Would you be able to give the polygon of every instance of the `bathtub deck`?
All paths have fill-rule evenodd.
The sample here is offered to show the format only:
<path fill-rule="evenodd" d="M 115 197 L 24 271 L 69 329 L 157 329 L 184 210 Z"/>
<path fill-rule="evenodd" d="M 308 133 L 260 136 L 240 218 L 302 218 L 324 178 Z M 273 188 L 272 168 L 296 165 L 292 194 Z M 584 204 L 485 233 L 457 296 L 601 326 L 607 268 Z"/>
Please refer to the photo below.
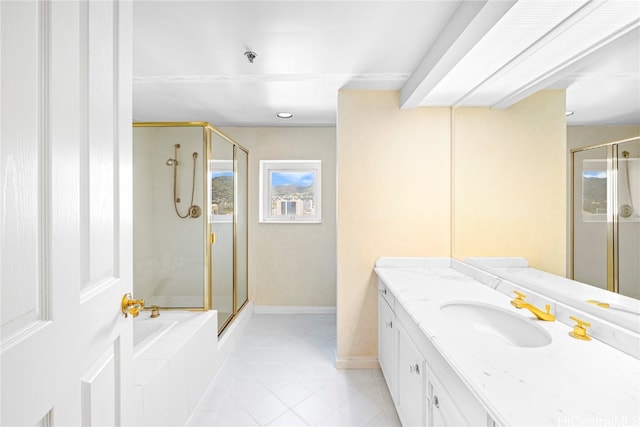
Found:
<path fill-rule="evenodd" d="M 159 318 L 149 319 L 150 312 L 145 312 L 136 319 L 137 325 L 149 330 L 150 335 L 143 338 L 134 350 L 133 371 L 133 390 L 132 397 L 134 406 L 139 409 L 135 411 L 134 422 L 136 426 L 178 426 L 184 424 L 196 406 L 214 375 L 217 364 L 217 317 L 215 311 L 206 312 L 164 311 Z M 153 325 L 160 325 L 159 329 L 153 331 Z M 165 331 L 162 325 L 172 325 Z"/>

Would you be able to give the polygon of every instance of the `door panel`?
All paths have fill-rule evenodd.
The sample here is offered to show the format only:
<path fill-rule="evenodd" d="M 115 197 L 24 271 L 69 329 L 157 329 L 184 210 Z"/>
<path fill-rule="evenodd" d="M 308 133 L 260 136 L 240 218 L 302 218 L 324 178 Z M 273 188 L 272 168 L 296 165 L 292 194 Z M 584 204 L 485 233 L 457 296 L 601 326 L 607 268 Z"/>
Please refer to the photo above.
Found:
<path fill-rule="evenodd" d="M 115 403 L 117 400 L 117 392 L 115 380 L 118 375 L 117 369 L 115 361 L 114 347 L 112 345 L 102 356 L 98 358 L 92 367 L 83 376 L 81 382 L 81 413 L 82 425 L 93 425 L 107 426 L 116 425 L 116 421 L 114 417 L 116 413 Z"/>
<path fill-rule="evenodd" d="M 215 179 L 230 178 L 226 185 L 214 185 L 212 180 L 212 210 L 217 213 L 212 216 L 211 229 L 215 236 L 215 242 L 212 243 L 210 256 L 212 292 L 213 296 L 213 307 L 218 313 L 218 327 L 220 331 L 232 317 L 234 312 L 234 217 L 235 213 L 234 186 L 234 146 L 226 139 L 212 131 L 210 173 Z"/>
<path fill-rule="evenodd" d="M 72 1 L 56 2 L 25 1 L 0 3 L 2 105 L 0 111 L 2 179 L 0 185 L 4 200 L 0 211 L 2 246 L 0 257 L 2 280 L 1 396 L 0 425 L 123 425 L 131 419 L 127 405 L 132 354 L 131 317 L 126 320 L 120 311 L 121 295 L 131 291 L 131 82 L 131 3 L 113 1 L 89 2 Z"/>
<path fill-rule="evenodd" d="M 40 46 L 43 26 L 40 6 L 35 2 L 4 4 L 0 10 L 0 19 L 2 63 L 2 100 L 0 121 L 2 164 L 2 202 L 0 206 L 2 218 L 2 262 L 1 335 L 3 346 L 19 334 L 47 320 L 44 296 L 46 278 L 39 272 L 43 249 L 43 228 L 45 220 L 42 214 L 45 190 L 40 174 L 44 166 L 44 148 L 36 124 L 42 126 L 43 120 L 39 104 L 44 85 L 41 71 L 47 51 Z M 11 15 L 5 11 L 11 7 Z M 11 102 L 20 98 L 20 103 Z"/>
<path fill-rule="evenodd" d="M 99 1 L 81 3 L 81 16 L 86 15 L 87 25 L 81 28 L 81 39 L 86 41 L 86 52 L 81 52 L 80 65 L 87 70 L 87 90 L 82 95 L 87 106 L 86 112 L 87 118 L 83 121 L 87 127 L 87 144 L 81 144 L 81 173 L 89 179 L 81 179 L 83 209 L 88 215 L 88 221 L 83 221 L 86 250 L 81 251 L 87 257 L 85 265 L 89 267 L 83 280 L 83 289 L 91 288 L 104 280 L 109 280 L 114 273 L 115 207 L 115 190 L 117 183 L 117 170 L 114 159 L 114 150 L 118 140 L 114 138 L 113 116 L 114 102 L 113 90 L 114 74 L 113 64 L 114 40 L 112 36 L 114 5 L 110 2 Z"/>

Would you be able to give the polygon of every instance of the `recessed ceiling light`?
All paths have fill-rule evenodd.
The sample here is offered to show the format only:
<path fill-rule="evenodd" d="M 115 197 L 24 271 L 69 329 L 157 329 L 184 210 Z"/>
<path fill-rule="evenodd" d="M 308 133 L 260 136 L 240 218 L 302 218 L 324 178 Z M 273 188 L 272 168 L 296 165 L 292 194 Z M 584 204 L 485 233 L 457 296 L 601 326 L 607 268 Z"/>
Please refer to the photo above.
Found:
<path fill-rule="evenodd" d="M 572 111 L 566 111 L 565 114 L 566 117 L 573 115 L 575 113 Z"/>
<path fill-rule="evenodd" d="M 277 113 L 277 115 L 278 118 L 288 119 L 293 117 L 293 113 L 287 112 L 281 112 Z"/>

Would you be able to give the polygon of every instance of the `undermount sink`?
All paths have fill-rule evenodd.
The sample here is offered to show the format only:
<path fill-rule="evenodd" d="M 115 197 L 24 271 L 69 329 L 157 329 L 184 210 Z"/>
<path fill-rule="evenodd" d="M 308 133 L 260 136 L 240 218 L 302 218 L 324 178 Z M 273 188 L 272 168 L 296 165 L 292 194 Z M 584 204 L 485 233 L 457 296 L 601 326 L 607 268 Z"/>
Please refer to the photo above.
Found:
<path fill-rule="evenodd" d="M 479 333 L 496 336 L 507 343 L 519 347 L 542 347 L 551 343 L 552 338 L 544 329 L 532 321 L 522 317 L 496 306 L 470 302 L 452 302 L 441 306 L 440 310 L 451 322 L 455 322 L 473 334 Z"/>

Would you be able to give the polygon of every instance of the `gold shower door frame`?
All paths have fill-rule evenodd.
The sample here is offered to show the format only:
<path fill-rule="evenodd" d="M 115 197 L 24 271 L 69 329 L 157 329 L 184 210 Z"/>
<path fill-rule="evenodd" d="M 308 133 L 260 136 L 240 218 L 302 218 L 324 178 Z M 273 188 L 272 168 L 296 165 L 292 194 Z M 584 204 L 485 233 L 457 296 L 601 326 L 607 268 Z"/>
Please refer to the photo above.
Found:
<path fill-rule="evenodd" d="M 244 194 L 247 199 L 246 206 L 248 212 L 248 179 L 244 180 L 246 185 L 243 191 L 239 191 L 238 184 L 238 177 L 237 154 L 238 150 L 242 150 L 247 156 L 248 161 L 249 151 L 241 145 L 227 136 L 218 129 L 206 122 L 205 137 L 207 148 L 207 162 L 214 157 L 211 150 L 212 144 L 212 133 L 215 133 L 233 145 L 233 161 L 234 195 L 233 237 L 233 312 L 223 323 L 218 325 L 218 333 L 221 334 L 248 302 L 248 271 L 247 274 L 247 287 L 246 298 L 243 302 L 238 300 L 238 272 L 239 268 L 238 263 L 238 218 L 237 202 L 239 194 Z M 209 220 L 207 222 L 207 229 L 206 236 L 208 252 L 206 253 L 209 275 L 209 280 L 211 284 L 208 288 L 210 294 L 213 292 L 213 267 L 210 261 L 211 258 L 210 253 L 211 244 L 215 244 L 215 236 L 211 229 Z M 211 180 L 206 176 L 208 196 L 207 194 L 208 207 L 210 204 L 212 191 L 211 186 Z M 247 260 L 247 264 L 244 268 L 248 269 L 248 229 L 247 232 L 247 241 L 245 247 L 244 259 Z M 213 308 L 213 297 L 210 295 L 211 307 Z"/>
<path fill-rule="evenodd" d="M 206 193 L 203 198 L 206 205 L 203 209 L 204 221 L 202 244 L 204 248 L 203 276 L 205 279 L 203 285 L 203 307 L 186 308 L 195 311 L 207 311 L 213 309 L 213 275 L 211 259 L 211 247 L 215 239 L 209 219 L 211 200 L 211 181 L 209 177 L 209 162 L 212 158 L 212 133 L 215 133 L 232 144 L 234 152 L 233 170 L 234 178 L 234 204 L 239 193 L 248 194 L 248 188 L 245 188 L 240 192 L 237 185 L 237 169 L 236 154 L 237 150 L 242 150 L 248 155 L 248 150 L 228 137 L 208 122 L 135 122 L 133 127 L 201 127 L 203 131 L 203 150 L 206 154 L 203 159 L 204 165 L 203 170 L 208 172 L 203 173 L 203 189 Z M 218 327 L 220 334 L 248 302 L 248 291 L 246 300 L 241 302 L 237 298 L 238 289 L 237 276 L 238 267 L 237 240 L 237 213 L 234 207 L 233 234 L 233 313 L 223 324 Z M 248 260 L 248 243 L 245 247 L 245 259 Z M 184 310 L 184 308 L 163 308 L 169 310 Z M 248 179 L 245 184 L 248 186 Z"/>

